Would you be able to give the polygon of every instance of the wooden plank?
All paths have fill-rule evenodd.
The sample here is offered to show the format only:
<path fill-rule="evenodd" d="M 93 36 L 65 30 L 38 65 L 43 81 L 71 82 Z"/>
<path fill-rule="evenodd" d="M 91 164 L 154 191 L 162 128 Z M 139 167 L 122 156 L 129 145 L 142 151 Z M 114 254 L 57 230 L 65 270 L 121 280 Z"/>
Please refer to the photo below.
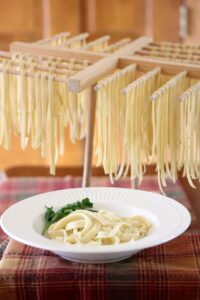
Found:
<path fill-rule="evenodd" d="M 118 67 L 122 68 L 130 64 L 136 64 L 138 68 L 138 70 L 143 72 L 147 72 L 156 67 L 161 67 L 162 71 L 162 73 L 168 75 L 172 76 L 175 75 L 180 72 L 187 70 L 188 72 L 188 76 L 192 78 L 199 79 L 200 79 L 200 65 L 196 65 L 188 63 L 178 62 L 171 60 L 173 59 L 167 60 L 163 60 L 154 58 L 150 58 L 135 56 L 131 57 L 121 57 L 119 58 Z"/>
<path fill-rule="evenodd" d="M 31 165 L 25 164 L 27 165 L 12 166 L 8 166 L 5 171 L 7 176 L 10 177 L 26 177 L 30 176 L 33 177 L 37 176 L 48 177 L 55 177 L 49 173 L 49 167 L 40 165 Z M 83 167 L 81 166 L 73 166 L 70 165 L 66 167 L 62 166 L 58 166 L 56 169 L 56 174 L 55 176 L 61 177 L 69 175 L 73 176 L 77 176 L 81 177 L 83 173 Z M 106 176 L 104 171 L 102 167 L 94 167 L 93 166 L 92 171 L 93 176 L 104 177 Z M 144 174 L 149 175 L 155 175 L 155 171 L 156 167 L 155 165 L 147 165 L 146 173 Z M 34 148 L 34 153 L 36 152 Z"/>
<path fill-rule="evenodd" d="M 79 92 L 91 86 L 96 83 L 96 82 L 110 73 L 117 68 L 118 62 L 119 57 L 123 55 L 131 55 L 136 51 L 144 46 L 148 44 L 152 41 L 152 39 L 148 37 L 141 37 L 130 43 L 124 47 L 116 51 L 115 53 L 111 54 L 85 69 L 85 70 L 81 71 L 73 76 L 72 75 L 69 79 L 68 87 L 69 85 L 69 90 L 73 92 Z"/>
<path fill-rule="evenodd" d="M 106 32 L 112 36 L 116 40 L 123 37 L 130 36 L 135 38 L 144 34 L 145 14 L 145 4 L 146 0 L 124 0 L 126 1 L 118 0 L 83 0 L 84 6 L 84 26 L 83 30 L 89 31 L 97 36 L 101 35 Z"/>
<path fill-rule="evenodd" d="M 69 91 L 77 93 L 91 86 L 96 83 L 96 82 L 110 73 L 117 68 L 118 61 L 118 57 L 119 56 L 115 55 L 114 56 L 110 56 L 103 59 L 90 66 L 74 75 L 69 78 L 68 83 Z"/>
<path fill-rule="evenodd" d="M 153 41 L 151 37 L 143 36 L 133 41 L 127 45 L 122 48 L 121 48 L 114 53 L 117 55 L 132 55 L 139 50 L 143 48 L 143 47 L 148 45 Z"/>
<path fill-rule="evenodd" d="M 35 55 L 52 56 L 54 56 L 62 58 L 71 58 L 83 60 L 88 60 L 92 62 L 95 62 L 106 56 L 108 54 L 92 52 L 80 50 L 68 49 L 64 49 L 56 47 L 45 46 L 36 44 L 25 43 L 19 42 L 14 42 L 10 44 L 10 50 L 13 54 L 13 52 L 28 53 Z"/>

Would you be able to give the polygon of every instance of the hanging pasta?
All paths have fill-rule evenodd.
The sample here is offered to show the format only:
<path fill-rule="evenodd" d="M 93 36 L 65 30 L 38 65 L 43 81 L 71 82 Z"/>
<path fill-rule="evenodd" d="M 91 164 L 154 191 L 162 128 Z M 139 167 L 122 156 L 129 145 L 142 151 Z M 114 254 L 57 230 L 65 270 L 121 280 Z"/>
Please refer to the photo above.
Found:
<path fill-rule="evenodd" d="M 106 45 L 108 46 L 104 49 L 104 52 L 108 53 L 112 53 L 118 50 L 129 43 L 130 43 L 131 39 L 129 38 L 126 38 L 122 39 L 110 45 Z"/>
<path fill-rule="evenodd" d="M 49 75 L 48 82 L 49 87 L 48 91 L 49 107 L 48 118 L 48 122 L 50 130 L 49 135 L 49 146 L 50 152 L 51 170 L 51 174 L 55 174 L 55 164 L 57 159 L 58 153 L 63 156 L 65 147 L 65 128 L 69 125 L 70 133 L 70 138 L 73 143 L 76 139 L 80 139 L 85 137 L 86 129 L 86 122 L 81 118 L 86 115 L 87 99 L 87 93 L 85 90 L 78 95 L 69 92 L 66 85 L 58 82 L 54 82 L 51 75 Z M 81 106 L 80 101 L 83 102 Z M 81 113 L 80 111 L 81 107 L 82 109 Z"/>
<path fill-rule="evenodd" d="M 10 74 L 10 99 L 7 101 L 10 101 L 10 113 L 11 127 L 14 133 L 14 134 L 18 135 L 20 132 L 19 120 L 18 115 L 18 106 L 17 89 L 17 76 L 13 74 Z M 12 61 L 10 61 L 10 68 L 12 64 Z"/>
<path fill-rule="evenodd" d="M 51 174 L 55 174 L 55 165 L 57 160 L 58 154 L 62 155 L 65 150 L 65 128 L 69 127 L 72 141 L 84 138 L 86 134 L 87 102 L 89 95 L 89 89 L 80 93 L 77 95 L 69 92 L 67 87 L 66 78 L 75 72 L 74 67 L 77 62 L 74 60 L 68 60 L 67 67 L 62 65 L 63 70 L 56 69 L 59 61 L 52 58 L 45 60 L 36 60 L 35 56 L 30 56 L 19 54 L 14 54 L 11 58 L 2 60 L 2 71 L 0 75 L 0 143 L 5 149 L 10 149 L 10 138 L 11 130 L 20 135 L 21 141 L 21 148 L 25 150 L 30 139 L 33 148 L 41 148 L 41 156 L 44 157 L 49 153 L 50 159 L 50 170 Z M 84 61 L 78 64 L 82 69 L 88 65 L 88 61 Z"/>
<path fill-rule="evenodd" d="M 180 120 L 181 124 L 180 129 L 180 148 L 179 165 L 179 169 L 183 169 L 183 176 L 186 176 L 190 185 L 194 188 L 193 180 L 200 179 L 200 155 L 199 151 L 200 147 L 200 137 L 199 133 L 200 119 L 200 82 L 198 82 L 192 86 L 182 94 L 180 98 L 181 102 L 180 103 L 181 115 Z"/>
<path fill-rule="evenodd" d="M 177 171 L 183 169 L 183 174 L 193 186 L 193 180 L 200 178 L 200 138 L 198 134 L 200 115 L 199 99 L 200 87 L 199 83 L 182 95 L 183 101 L 179 102 L 179 96 L 192 84 L 186 77 L 186 72 L 182 72 L 166 83 L 168 77 L 161 74 L 160 68 L 156 68 L 136 79 L 136 65 L 131 65 L 123 69 L 118 70 L 98 83 L 96 87 L 97 93 L 96 124 L 96 143 L 97 165 L 103 165 L 105 173 L 110 175 L 111 182 L 127 175 L 130 168 L 131 180 L 137 178 L 141 182 L 146 165 L 151 162 L 156 162 L 160 188 L 166 185 L 166 178 L 170 177 L 174 182 L 177 177 Z M 12 131 L 20 136 L 22 150 L 26 149 L 29 141 L 33 148 L 39 148 L 42 158 L 49 154 L 50 160 L 50 172 L 54 175 L 58 154 L 62 155 L 65 151 L 65 129 L 69 128 L 70 140 L 73 142 L 86 136 L 86 126 L 88 114 L 88 100 L 91 95 L 91 88 L 76 94 L 69 92 L 67 78 L 99 59 L 97 54 L 93 55 L 90 62 L 68 57 L 69 51 L 65 58 L 22 54 L 17 53 L 1 58 L 0 91 L 0 143 L 5 149 L 10 149 L 10 137 Z M 88 49 L 94 51 L 114 52 L 131 40 L 124 39 L 112 45 L 108 45 L 108 35 L 86 44 L 88 33 L 69 38 L 68 32 L 37 43 L 60 47 Z M 199 60 L 199 47 L 183 47 L 179 44 L 164 43 L 149 45 L 136 53 L 174 59 Z M 73 57 L 85 57 L 85 53 L 83 54 L 76 52 Z M 119 59 L 119 64 L 123 64 L 124 58 Z M 153 92 L 152 101 L 148 100 Z M 35 47 L 41 50 L 41 46 Z"/>
<path fill-rule="evenodd" d="M 149 97 L 154 91 L 158 89 L 159 85 L 160 68 L 156 68 L 151 71 L 145 74 L 134 81 L 126 87 L 123 91 L 124 97 L 124 101 L 126 104 L 126 115 L 125 119 L 124 140 L 124 146 L 126 150 L 127 155 L 125 156 L 130 157 L 126 163 L 128 168 L 130 165 L 131 175 L 131 180 L 138 178 L 140 184 L 145 170 L 145 165 L 149 163 L 151 153 L 152 145 L 152 130 L 151 113 L 152 105 Z M 122 175 L 122 171 L 125 164 L 123 160 L 118 178 Z"/>
<path fill-rule="evenodd" d="M 83 50 L 87 50 L 97 52 L 104 51 L 108 46 L 108 42 L 110 38 L 110 36 L 106 35 L 107 36 L 103 36 L 97 39 L 85 44 L 81 49 Z"/>
<path fill-rule="evenodd" d="M 11 132 L 10 111 L 10 78 L 9 71 L 10 65 L 9 61 L 4 60 L 6 61 L 3 61 L 1 67 L 2 67 L 2 71 L 0 75 L 0 145 L 1 145 L 7 150 L 9 150 L 11 146 Z"/>
<path fill-rule="evenodd" d="M 97 93 L 97 108 L 96 112 L 97 122 L 97 144 L 96 149 L 97 161 L 97 165 L 103 165 L 105 173 L 110 175 L 110 178 L 113 183 L 113 173 L 115 177 L 116 176 L 120 165 L 123 154 L 122 144 L 124 129 L 125 107 L 125 103 L 122 96 L 120 92 L 122 88 L 128 85 L 135 77 L 135 73 L 136 65 L 131 65 L 109 76 L 105 79 L 99 82 L 96 87 Z"/>
<path fill-rule="evenodd" d="M 187 72 L 185 71 L 180 73 L 174 77 L 159 89 L 151 96 L 152 104 L 152 111 L 153 135 L 152 156 L 156 161 L 156 167 L 158 175 L 158 180 L 161 191 L 163 191 L 162 186 L 166 186 L 166 178 L 167 176 L 175 182 L 177 178 L 178 163 L 180 130 L 180 104 L 179 97 L 182 92 L 186 89 L 188 85 L 188 81 L 186 78 Z"/>
<path fill-rule="evenodd" d="M 42 45 L 57 46 L 61 45 L 66 42 L 67 39 L 69 38 L 70 34 L 69 32 L 63 32 L 58 34 L 57 34 L 48 38 L 37 41 L 36 43 Z"/>
<path fill-rule="evenodd" d="M 86 45 L 86 41 L 89 35 L 88 33 L 83 33 L 81 34 L 80 34 L 69 39 L 60 45 L 58 46 L 71 49 L 78 49 L 84 47 Z"/>

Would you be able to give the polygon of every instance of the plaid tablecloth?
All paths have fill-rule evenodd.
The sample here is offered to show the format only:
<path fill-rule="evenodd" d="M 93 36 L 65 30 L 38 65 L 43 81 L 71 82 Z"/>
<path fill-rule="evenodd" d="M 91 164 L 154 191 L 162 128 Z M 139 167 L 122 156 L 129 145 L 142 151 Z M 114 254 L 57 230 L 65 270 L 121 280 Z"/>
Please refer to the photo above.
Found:
<path fill-rule="evenodd" d="M 31 300 L 40 299 L 101 300 L 145 299 L 162 300 L 169 300 L 174 299 L 195 300 L 200 299 L 200 234 L 197 229 L 190 228 L 189 230 L 174 240 L 159 246 L 147 249 L 126 260 L 117 263 L 107 264 L 83 264 L 66 261 L 50 252 L 41 250 L 24 245 L 13 240 L 9 240 L 7 247 L 5 240 L 6 236 L 1 232 L 0 238 L 4 241 L 0 248 L 2 252 L 5 248 L 0 264 L 0 299 L 5 300 L 26 299 Z M 2 213 L 8 206 L 19 200 L 35 194 L 52 190 L 67 188 L 72 187 L 77 187 L 81 185 L 81 178 L 76 178 L 68 177 L 64 178 L 14 178 L 0 182 L 0 209 Z M 169 182 L 167 194 L 179 201 L 190 208 L 183 190 L 179 184 L 174 185 Z M 158 191 L 155 177 L 147 178 L 144 181 L 142 188 L 146 190 Z M 110 186 L 109 181 L 104 178 L 94 179 L 92 185 L 99 186 Z M 118 184 L 124 187 L 130 187 L 129 181 L 125 180 Z"/>

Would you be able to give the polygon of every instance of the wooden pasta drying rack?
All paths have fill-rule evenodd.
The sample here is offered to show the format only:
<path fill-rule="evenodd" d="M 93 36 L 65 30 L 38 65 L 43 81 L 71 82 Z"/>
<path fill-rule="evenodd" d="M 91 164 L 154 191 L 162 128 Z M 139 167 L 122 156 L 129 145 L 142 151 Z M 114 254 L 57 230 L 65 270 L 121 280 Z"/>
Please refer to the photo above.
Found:
<path fill-rule="evenodd" d="M 82 186 L 85 187 L 90 185 L 91 172 L 92 166 L 93 141 L 95 120 L 96 93 L 94 87 L 96 83 L 107 75 L 113 72 L 117 68 L 122 68 L 135 63 L 138 71 L 147 72 L 156 67 L 160 67 L 163 74 L 173 76 L 182 71 L 187 71 L 187 76 L 197 79 L 200 79 L 200 65 L 197 64 L 191 61 L 185 62 L 180 56 L 178 57 L 179 61 L 171 56 L 163 58 L 157 54 L 157 57 L 148 57 L 149 48 L 154 47 L 159 51 L 161 48 L 159 44 L 153 43 L 151 38 L 147 37 L 141 37 L 131 42 L 125 39 L 117 43 L 122 47 L 113 53 L 103 52 L 93 52 L 88 50 L 87 44 L 80 49 L 68 49 L 64 47 L 56 47 L 45 45 L 45 42 L 40 41 L 36 43 L 29 43 L 15 42 L 10 45 L 10 49 L 11 53 L 15 52 L 20 53 L 26 53 L 31 55 L 61 58 L 65 59 L 86 60 L 90 62 L 89 66 L 73 75 L 62 81 L 67 82 L 69 91 L 76 93 L 79 93 L 87 88 L 92 87 L 89 101 L 86 139 L 85 143 L 84 168 Z M 98 41 L 104 37 L 97 39 Z M 95 44 L 95 40 L 91 43 Z"/>

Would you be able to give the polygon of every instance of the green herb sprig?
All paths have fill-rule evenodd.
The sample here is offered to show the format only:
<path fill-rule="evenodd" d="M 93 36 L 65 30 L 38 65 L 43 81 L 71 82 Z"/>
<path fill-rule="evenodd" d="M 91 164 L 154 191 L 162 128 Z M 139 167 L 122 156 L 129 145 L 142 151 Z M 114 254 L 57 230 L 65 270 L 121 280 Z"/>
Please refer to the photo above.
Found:
<path fill-rule="evenodd" d="M 71 213 L 76 210 L 89 209 L 93 207 L 93 203 L 90 202 L 89 198 L 85 198 L 81 200 L 83 201 L 78 201 L 71 204 L 68 204 L 56 212 L 53 209 L 53 207 L 46 207 L 45 219 L 44 232 L 49 228 L 49 226 L 63 218 Z"/>

